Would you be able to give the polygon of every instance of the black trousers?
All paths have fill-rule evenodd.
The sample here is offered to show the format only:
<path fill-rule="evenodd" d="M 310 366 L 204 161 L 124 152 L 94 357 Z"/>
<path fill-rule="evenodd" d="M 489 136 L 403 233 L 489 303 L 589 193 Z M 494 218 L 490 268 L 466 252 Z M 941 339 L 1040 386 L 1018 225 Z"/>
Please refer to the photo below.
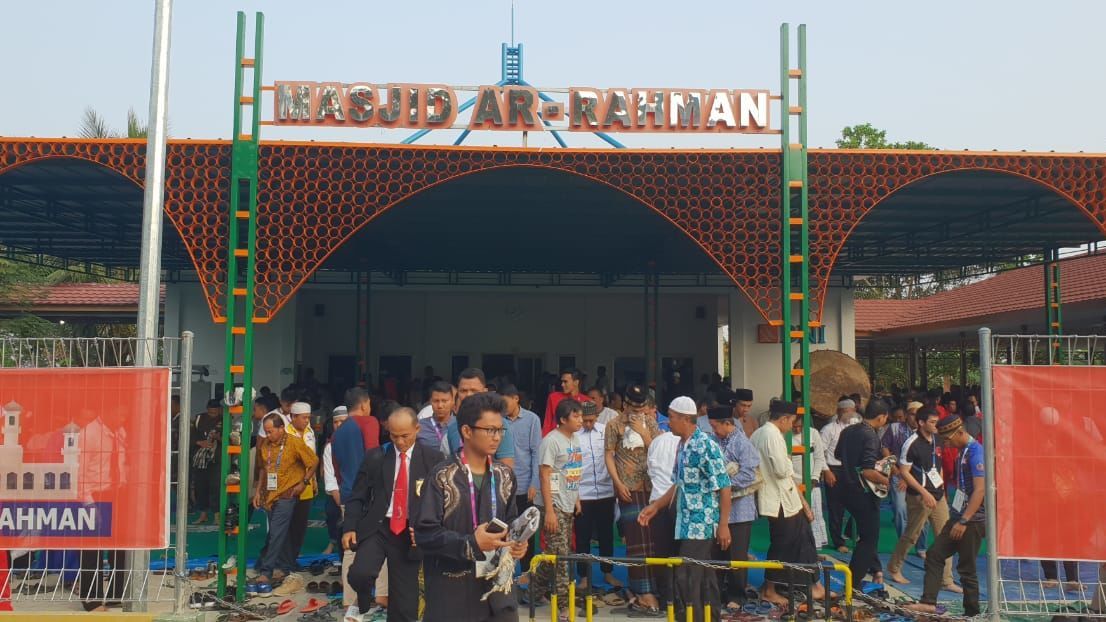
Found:
<path fill-rule="evenodd" d="M 1043 576 L 1045 580 L 1059 580 L 1057 561 L 1043 560 L 1040 563 L 1042 570 Z M 1063 561 L 1065 581 L 1079 581 L 1078 563 L 1070 561 Z"/>
<path fill-rule="evenodd" d="M 342 533 L 341 534 L 342 527 L 341 523 L 342 519 L 342 511 L 338 504 L 334 502 L 333 498 L 327 495 L 325 502 L 325 512 L 328 534 L 330 542 L 337 546 L 340 544 Z M 342 552 L 339 547 L 339 554 Z"/>
<path fill-rule="evenodd" d="M 290 559 L 295 563 L 301 552 L 306 533 L 310 511 L 314 499 L 300 500 L 296 502 L 289 528 L 289 533 L 288 540 L 285 545 L 288 547 L 288 554 Z"/>
<path fill-rule="evenodd" d="M 689 606 L 693 608 L 695 622 L 718 622 L 721 616 L 721 606 L 716 571 L 694 564 L 683 564 L 677 570 L 677 583 L 680 597 L 685 607 Z M 678 540 L 679 556 L 692 559 L 707 560 L 713 555 L 716 545 L 714 540 Z M 705 616 L 705 607 L 708 603 L 711 609 L 711 616 L 708 620 Z"/>
<path fill-rule="evenodd" d="M 532 537 L 528 540 L 526 554 L 520 559 L 522 572 L 529 572 L 531 562 L 534 555 L 534 538 Z M 516 505 L 520 514 L 533 505 L 528 499 L 528 495 L 524 493 L 516 495 Z"/>
<path fill-rule="evenodd" d="M 653 518 L 649 526 L 653 547 L 655 557 L 675 557 L 678 553 L 678 548 L 675 539 L 675 506 L 670 506 L 660 510 Z M 666 567 L 658 566 L 652 566 L 650 572 L 653 584 L 662 607 L 666 603 L 675 602 L 675 593 L 676 587 L 674 583 L 675 572 Z"/>
<path fill-rule="evenodd" d="M 803 510 L 789 517 L 785 516 L 782 506 L 776 518 L 769 518 L 770 546 L 767 555 L 767 560 L 804 564 L 814 564 L 818 562 L 818 556 L 814 541 L 811 524 Z M 765 572 L 766 581 L 803 587 L 820 579 L 813 579 L 809 574 L 786 570 L 769 570 Z"/>
<path fill-rule="evenodd" d="M 575 518 L 574 524 L 575 534 L 575 552 L 579 554 L 587 554 L 591 552 L 591 543 L 593 535 L 598 541 L 598 549 L 601 556 L 609 557 L 613 555 L 613 533 L 615 502 L 615 497 L 605 499 L 591 500 L 581 500 L 581 514 Z M 587 575 L 587 570 L 590 564 L 577 562 L 577 574 L 591 581 L 591 577 Z M 609 573 L 613 571 L 613 564 L 601 563 L 600 568 L 603 573 Z"/>
<path fill-rule="evenodd" d="M 738 523 L 730 523 L 729 528 L 731 539 L 731 545 L 726 551 L 716 545 L 713 558 L 718 560 L 743 561 L 747 560 L 753 521 Z M 744 603 L 747 584 L 747 569 L 723 571 L 718 572 L 719 589 L 722 597 L 726 602 Z"/>
<path fill-rule="evenodd" d="M 849 565 L 854 580 L 857 586 L 868 572 L 876 573 L 882 570 L 881 562 L 878 556 L 879 522 L 879 499 L 860 490 L 847 490 L 844 496 L 845 506 L 856 522 L 858 534 L 858 541 L 854 550 Z M 838 487 L 844 485 L 839 481 Z"/>
<path fill-rule="evenodd" d="M 80 598 L 85 611 L 90 611 L 108 602 L 123 600 L 127 578 L 127 562 L 126 551 L 116 550 L 82 550 L 79 555 L 79 569 L 77 579 Z M 108 581 L 104 582 L 101 566 L 101 561 L 105 554 L 112 569 L 108 574 Z"/>
<path fill-rule="evenodd" d="M 468 570 L 461 573 L 445 573 L 439 569 L 435 560 L 431 558 L 425 562 L 424 573 L 427 594 L 434 597 L 427 598 L 423 622 L 519 622 L 518 604 L 513 595 L 493 594 L 486 600 L 480 600 L 492 587 L 492 582 L 485 579 L 476 579 L 473 570 Z M 389 583 L 391 587 L 392 579 L 389 575 Z"/>
<path fill-rule="evenodd" d="M 845 524 L 845 499 L 844 466 L 829 466 L 830 470 L 837 478 L 836 486 L 822 486 L 825 491 L 828 520 L 829 536 L 833 547 L 838 548 L 846 545 L 846 538 L 853 535 L 852 523 Z M 843 536 L 845 529 L 849 532 Z"/>
<path fill-rule="evenodd" d="M 194 501 L 193 510 L 201 512 L 219 512 L 219 488 L 217 484 L 221 469 L 217 463 L 211 463 L 207 469 L 193 469 L 191 476 L 194 494 Z"/>
<path fill-rule="evenodd" d="M 371 594 L 381 567 L 387 561 L 389 591 L 387 614 L 387 622 L 415 622 L 418 618 L 419 593 L 418 589 L 420 561 L 410 559 L 410 535 L 406 532 L 398 536 L 385 529 L 378 531 L 365 541 L 359 542 L 348 573 L 348 582 L 358 595 L 360 605 L 364 599 L 363 595 Z"/>
<path fill-rule="evenodd" d="M 955 554 L 959 555 L 957 569 L 964 592 L 963 601 L 966 616 L 977 616 L 980 612 L 980 595 L 976 564 L 979 550 L 985 536 L 985 525 L 981 522 L 973 522 L 968 524 L 964 533 L 960 540 L 953 540 L 950 535 L 951 529 L 958 523 L 954 520 L 949 520 L 940 534 L 936 536 L 934 543 L 926 551 L 924 590 L 919 602 L 936 605 L 938 594 L 943 584 L 943 573 L 945 562 Z"/>

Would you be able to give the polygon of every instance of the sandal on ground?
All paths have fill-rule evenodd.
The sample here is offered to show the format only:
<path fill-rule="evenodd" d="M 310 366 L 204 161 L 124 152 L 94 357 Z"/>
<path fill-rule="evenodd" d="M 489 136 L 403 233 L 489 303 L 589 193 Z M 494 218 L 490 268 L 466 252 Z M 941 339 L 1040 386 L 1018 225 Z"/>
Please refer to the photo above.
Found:
<path fill-rule="evenodd" d="M 628 607 L 628 617 L 638 618 L 639 617 L 657 618 L 665 616 L 664 614 L 658 607 L 641 605 L 641 604 L 635 601 L 630 603 Z"/>
<path fill-rule="evenodd" d="M 617 592 L 609 592 L 600 596 L 599 600 L 608 606 L 615 607 L 626 605 L 627 601 L 622 595 Z"/>

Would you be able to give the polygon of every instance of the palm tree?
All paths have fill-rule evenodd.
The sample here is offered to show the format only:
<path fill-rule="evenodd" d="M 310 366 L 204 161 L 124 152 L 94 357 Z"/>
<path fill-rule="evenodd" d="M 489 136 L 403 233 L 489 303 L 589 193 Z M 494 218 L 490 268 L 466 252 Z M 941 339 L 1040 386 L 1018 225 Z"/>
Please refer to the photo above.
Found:
<path fill-rule="evenodd" d="M 83 138 L 91 139 L 100 138 L 146 138 L 148 133 L 148 125 L 140 122 L 133 108 L 128 108 L 125 134 L 121 134 L 112 129 L 101 115 L 90 106 L 85 108 L 79 128 L 79 135 Z"/>

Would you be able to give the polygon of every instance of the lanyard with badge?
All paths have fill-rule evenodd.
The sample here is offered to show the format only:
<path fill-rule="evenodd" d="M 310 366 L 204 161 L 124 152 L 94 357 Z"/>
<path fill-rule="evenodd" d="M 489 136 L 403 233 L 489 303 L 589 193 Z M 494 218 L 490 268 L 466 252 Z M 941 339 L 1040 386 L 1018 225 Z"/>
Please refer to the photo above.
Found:
<path fill-rule="evenodd" d="M 468 464 L 464 451 L 460 451 L 460 459 L 466 471 L 470 496 L 470 503 L 473 526 L 474 532 L 479 524 L 477 500 L 476 489 L 472 471 Z M 489 456 L 488 460 L 487 475 L 490 479 L 491 491 L 490 499 L 491 507 L 491 519 L 496 518 L 497 508 L 496 480 L 491 457 Z"/>
<path fill-rule="evenodd" d="M 274 467 L 272 458 L 273 458 L 272 452 L 270 451 L 266 472 L 266 489 L 269 491 L 276 491 L 278 488 L 278 474 L 286 442 L 282 442 L 276 458 L 275 469 Z"/>
<path fill-rule="evenodd" d="M 936 440 L 935 438 L 932 447 L 932 458 L 931 467 L 925 475 L 934 488 L 939 490 L 944 484 L 942 475 L 936 466 L 939 464 L 936 448 Z"/>
<path fill-rule="evenodd" d="M 952 505 L 953 510 L 961 514 L 962 518 L 968 519 L 971 517 L 964 517 L 963 514 L 967 499 L 964 490 L 966 483 L 964 475 L 964 463 L 968 460 L 969 456 L 968 447 L 962 453 L 958 465 L 957 473 L 958 479 L 958 486 L 954 494 Z"/>

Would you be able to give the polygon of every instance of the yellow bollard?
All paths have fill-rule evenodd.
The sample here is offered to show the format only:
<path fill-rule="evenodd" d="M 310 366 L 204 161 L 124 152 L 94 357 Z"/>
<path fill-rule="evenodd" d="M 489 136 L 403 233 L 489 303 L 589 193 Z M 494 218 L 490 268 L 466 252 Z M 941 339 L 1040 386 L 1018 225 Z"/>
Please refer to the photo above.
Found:
<path fill-rule="evenodd" d="M 711 608 L 709 603 L 704 603 L 704 613 L 703 620 L 706 622 L 710 622 L 712 619 L 711 615 L 712 613 Z"/>
<path fill-rule="evenodd" d="M 568 595 L 569 605 L 568 616 L 569 622 L 576 622 L 576 601 L 575 603 L 576 596 L 575 591 L 576 585 L 570 572 L 569 576 Z"/>
<path fill-rule="evenodd" d="M 559 611 L 558 608 L 558 597 L 555 588 L 550 596 L 551 614 L 551 622 L 558 622 Z"/>
<path fill-rule="evenodd" d="M 694 622 L 694 611 L 692 606 L 688 605 L 686 608 L 686 622 Z"/>

